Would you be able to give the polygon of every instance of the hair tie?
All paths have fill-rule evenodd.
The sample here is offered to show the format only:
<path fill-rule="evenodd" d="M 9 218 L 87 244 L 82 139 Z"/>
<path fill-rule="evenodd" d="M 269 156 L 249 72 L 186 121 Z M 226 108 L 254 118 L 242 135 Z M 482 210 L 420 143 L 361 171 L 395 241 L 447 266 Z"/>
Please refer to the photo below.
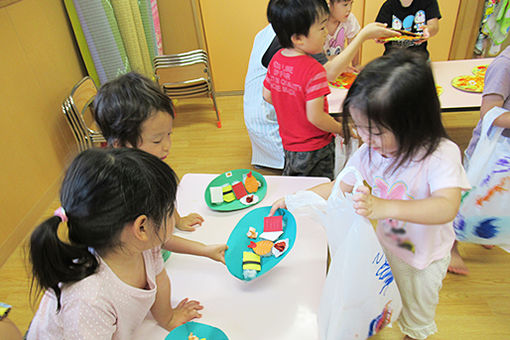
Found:
<path fill-rule="evenodd" d="M 62 206 L 55 210 L 54 215 L 54 216 L 58 216 L 61 220 L 63 222 L 67 222 L 68 220 L 68 218 L 65 211 L 63 207 Z"/>

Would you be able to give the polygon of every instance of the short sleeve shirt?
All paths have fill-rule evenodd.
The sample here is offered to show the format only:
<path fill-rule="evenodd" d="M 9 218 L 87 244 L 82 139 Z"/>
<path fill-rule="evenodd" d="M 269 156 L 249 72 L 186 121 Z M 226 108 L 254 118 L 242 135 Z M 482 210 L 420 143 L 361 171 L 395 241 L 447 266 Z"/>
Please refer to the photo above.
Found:
<path fill-rule="evenodd" d="M 366 144 L 362 145 L 348 162 L 347 166 L 352 166 L 358 169 L 371 188 L 374 196 L 386 199 L 405 200 L 416 200 L 429 198 L 433 192 L 441 189 L 458 187 L 462 190 L 468 190 L 470 186 L 461 163 L 461 155 L 458 146 L 450 140 L 443 139 L 439 146 L 431 155 L 420 161 L 411 161 L 407 166 L 399 167 L 394 173 L 385 171 L 392 162 L 393 158 L 386 158 L 374 151 L 370 151 Z M 414 267 L 421 270 L 434 261 L 443 258 L 448 255 L 455 239 L 455 235 L 452 222 L 436 225 L 423 225 L 391 219 L 378 220 L 377 235 L 382 245 L 405 262 Z M 353 178 L 346 176 L 343 180 L 350 185 L 354 184 Z"/>
<path fill-rule="evenodd" d="M 129 285 L 119 279 L 103 260 L 99 256 L 100 264 L 98 272 L 72 284 L 62 286 L 61 303 L 61 310 L 57 313 L 57 300 L 53 290 L 46 291 L 41 301 L 28 333 L 28 340 L 58 339 L 65 340 L 112 340 L 130 339 L 135 329 L 139 327 L 155 301 L 157 289 L 156 282 L 156 276 L 163 271 L 163 260 L 161 254 L 161 248 L 157 247 L 143 252 L 147 281 L 147 289 L 140 289 Z"/>
<path fill-rule="evenodd" d="M 510 45 L 497 56 L 488 67 L 485 74 L 484 89 L 482 95 L 482 97 L 486 95 L 495 94 L 499 95 L 504 99 L 503 108 L 510 111 Z M 471 156 L 480 137 L 481 131 L 481 121 L 479 121 L 473 132 L 473 135 L 466 150 L 466 154 L 468 158 Z M 503 135 L 510 138 L 510 129 L 505 129 Z"/>
<path fill-rule="evenodd" d="M 375 22 L 386 23 L 390 28 L 403 29 L 407 31 L 418 33 L 422 33 L 427 22 L 427 21 L 435 18 L 440 19 L 441 17 L 437 0 L 414 0 L 409 7 L 403 7 L 400 0 L 387 0 L 382 6 L 376 18 Z M 419 45 L 409 46 L 410 49 L 419 52 L 426 53 L 428 58 L 427 41 Z M 398 42 L 389 42 L 385 44 L 385 54 L 389 53 L 392 49 L 404 47 Z"/>
<path fill-rule="evenodd" d="M 324 52 L 328 57 L 340 54 L 344 50 L 345 46 L 346 39 L 352 40 L 357 34 L 360 30 L 360 26 L 358 21 L 354 15 L 350 13 L 345 23 L 339 23 L 333 35 L 327 35 L 326 41 L 324 47 Z"/>
<path fill-rule="evenodd" d="M 320 63 L 308 55 L 292 56 L 284 56 L 281 49 L 272 57 L 264 82 L 264 87 L 270 91 L 279 126 L 279 131 L 284 149 L 288 151 L 301 152 L 314 151 L 322 148 L 331 142 L 333 135 L 318 128 L 308 121 L 306 113 L 306 102 L 324 96 L 324 114 L 328 114 L 328 104 L 325 96 L 330 93 L 325 69 Z"/>

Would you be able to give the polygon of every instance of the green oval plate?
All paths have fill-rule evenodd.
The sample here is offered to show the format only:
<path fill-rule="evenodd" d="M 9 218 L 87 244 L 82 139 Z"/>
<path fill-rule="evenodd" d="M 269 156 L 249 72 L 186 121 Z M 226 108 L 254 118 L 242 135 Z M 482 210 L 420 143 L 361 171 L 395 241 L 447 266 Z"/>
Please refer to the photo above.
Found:
<path fill-rule="evenodd" d="M 259 173 L 253 170 L 245 169 L 236 169 L 223 173 L 212 180 L 206 188 L 204 195 L 207 206 L 213 210 L 220 211 L 231 211 L 244 209 L 260 203 L 265 196 L 267 191 L 267 184 L 264 177 Z M 261 185 L 257 192 L 253 193 L 258 197 L 258 202 L 248 205 L 243 204 L 237 199 L 231 202 L 225 202 L 217 204 L 211 203 L 210 191 L 210 187 L 221 186 L 225 184 L 231 184 L 237 181 L 243 182 L 243 175 L 248 173 L 251 171 L 253 175 Z"/>

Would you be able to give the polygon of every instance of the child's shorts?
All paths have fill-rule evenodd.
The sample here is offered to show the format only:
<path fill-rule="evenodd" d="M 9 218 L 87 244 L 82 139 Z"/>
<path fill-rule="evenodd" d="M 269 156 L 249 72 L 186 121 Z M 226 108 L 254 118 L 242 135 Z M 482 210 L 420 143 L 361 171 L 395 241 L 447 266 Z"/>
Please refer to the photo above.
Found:
<path fill-rule="evenodd" d="M 322 177 L 326 177 L 332 180 L 334 179 L 334 166 L 335 158 L 334 139 L 332 142 L 320 149 L 306 152 L 297 152 L 284 150 L 285 156 L 285 165 L 283 171 L 283 176 L 301 176 Z"/>
<path fill-rule="evenodd" d="M 403 307 L 399 318 L 398 323 L 403 333 L 415 339 L 425 339 L 437 331 L 437 327 L 434 320 L 435 316 L 436 307 L 439 301 L 439 292 L 442 286 L 442 282 L 447 272 L 447 269 L 450 262 L 450 255 L 435 261 L 423 270 L 419 270 L 409 265 L 385 249 L 385 252 L 401 295 Z"/>

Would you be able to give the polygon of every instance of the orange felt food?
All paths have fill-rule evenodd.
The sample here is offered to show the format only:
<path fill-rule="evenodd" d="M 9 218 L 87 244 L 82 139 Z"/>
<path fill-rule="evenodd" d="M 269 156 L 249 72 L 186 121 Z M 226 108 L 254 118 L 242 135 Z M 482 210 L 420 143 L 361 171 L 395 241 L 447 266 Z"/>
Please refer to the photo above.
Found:
<path fill-rule="evenodd" d="M 254 253 L 260 256 L 265 256 L 271 253 L 271 251 L 273 246 L 273 242 L 267 240 L 264 240 L 256 242 L 251 242 L 249 246 L 248 247 L 253 249 Z"/>

